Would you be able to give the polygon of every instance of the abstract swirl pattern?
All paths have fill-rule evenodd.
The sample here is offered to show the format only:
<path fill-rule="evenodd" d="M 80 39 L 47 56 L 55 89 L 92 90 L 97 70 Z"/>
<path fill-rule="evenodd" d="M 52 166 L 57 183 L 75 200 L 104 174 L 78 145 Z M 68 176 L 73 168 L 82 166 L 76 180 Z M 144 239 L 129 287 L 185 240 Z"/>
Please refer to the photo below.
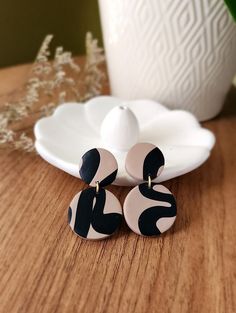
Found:
<path fill-rule="evenodd" d="M 85 182 L 91 186 L 96 186 L 96 182 L 98 181 L 100 186 L 102 187 L 106 186 L 110 184 L 115 180 L 117 173 L 118 169 L 118 165 L 116 160 L 112 153 L 104 149 L 100 148 L 95 148 L 86 152 L 82 157 L 81 163 L 79 167 L 79 172 L 80 176 Z"/>
<path fill-rule="evenodd" d="M 131 148 L 127 155 L 125 164 L 128 174 L 134 178 L 140 180 L 148 180 L 149 175 L 151 179 L 155 179 L 158 175 L 159 176 L 164 166 L 165 160 L 164 162 L 164 157 L 160 149 L 154 145 L 149 143 L 138 143 Z"/>
<path fill-rule="evenodd" d="M 177 209 L 176 208 L 176 202 L 174 197 L 168 189 L 162 185 L 158 184 L 151 184 L 151 188 L 149 188 L 147 183 L 143 183 L 133 188 L 127 196 L 125 200 L 123 210 L 125 219 L 129 227 L 136 233 L 140 235 L 149 236 L 159 235 L 164 232 L 168 230 L 173 224 L 176 218 Z"/>
<path fill-rule="evenodd" d="M 77 194 L 73 199 L 70 205 L 68 212 L 68 221 L 70 226 L 75 233 L 79 236 L 83 238 L 90 239 L 102 239 L 107 237 L 111 235 L 116 231 L 120 224 L 122 219 L 122 209 L 120 203 L 116 197 L 110 192 L 102 188 L 100 188 L 98 193 L 96 193 L 96 189 L 92 187 L 82 191 Z"/>

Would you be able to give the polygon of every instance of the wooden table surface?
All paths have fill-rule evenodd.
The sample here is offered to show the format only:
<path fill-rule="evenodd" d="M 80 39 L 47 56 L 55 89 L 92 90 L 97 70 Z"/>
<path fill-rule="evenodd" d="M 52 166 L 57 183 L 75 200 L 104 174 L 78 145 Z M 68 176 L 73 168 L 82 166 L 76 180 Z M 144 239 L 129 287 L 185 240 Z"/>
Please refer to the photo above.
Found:
<path fill-rule="evenodd" d="M 183 176 L 164 183 L 176 196 L 178 207 L 178 216 L 174 227 L 167 233 L 157 238 L 143 238 L 132 233 L 124 223 L 118 233 L 109 240 L 95 242 L 82 240 L 74 235 L 67 224 L 67 208 L 74 194 L 86 187 L 84 183 L 55 168 L 44 161 L 37 155 L 5 150 L 0 152 L 0 309 L 0 313 L 23 312 L 45 313 L 62 312 L 75 312 L 150 313 L 155 312 L 194 313 L 213 313 L 236 312 L 236 135 L 236 90 L 232 87 L 223 113 L 215 119 L 203 124 L 215 133 L 217 141 L 209 160 L 197 170 Z M 25 81 L 29 66 L 25 65 L 0 70 L 0 102 L 3 103 L 19 90 Z M 123 202 L 126 195 L 130 189 L 112 186 L 108 188 Z"/>

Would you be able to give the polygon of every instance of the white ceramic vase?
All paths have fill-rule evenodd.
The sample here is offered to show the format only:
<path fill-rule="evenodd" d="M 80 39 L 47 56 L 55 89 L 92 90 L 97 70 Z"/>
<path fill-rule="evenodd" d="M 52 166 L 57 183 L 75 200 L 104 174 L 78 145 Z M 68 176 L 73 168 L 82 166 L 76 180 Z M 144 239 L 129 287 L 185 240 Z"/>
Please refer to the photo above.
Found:
<path fill-rule="evenodd" d="M 236 71 L 236 27 L 225 5 L 223 0 L 111 0 L 99 0 L 103 34 L 112 94 L 125 99 L 147 98 L 156 100 L 173 109 L 185 109 L 191 111 L 200 120 L 206 120 L 213 117 L 219 113 Z"/>

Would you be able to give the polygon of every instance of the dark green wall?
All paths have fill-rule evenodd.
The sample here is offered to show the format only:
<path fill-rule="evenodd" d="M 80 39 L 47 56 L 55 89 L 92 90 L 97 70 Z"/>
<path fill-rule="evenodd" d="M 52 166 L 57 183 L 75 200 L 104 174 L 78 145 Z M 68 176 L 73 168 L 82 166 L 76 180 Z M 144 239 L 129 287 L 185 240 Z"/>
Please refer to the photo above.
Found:
<path fill-rule="evenodd" d="M 37 53 L 39 47 L 46 34 L 50 33 L 54 34 L 53 46 L 63 45 L 65 49 L 72 51 L 75 54 L 84 54 L 84 42 L 86 31 L 91 31 L 96 38 L 98 38 L 101 46 L 101 30 L 99 18 L 98 4 L 96 0 L 37 0 L 0 0 L 0 67 L 18 64 L 32 61 Z"/>

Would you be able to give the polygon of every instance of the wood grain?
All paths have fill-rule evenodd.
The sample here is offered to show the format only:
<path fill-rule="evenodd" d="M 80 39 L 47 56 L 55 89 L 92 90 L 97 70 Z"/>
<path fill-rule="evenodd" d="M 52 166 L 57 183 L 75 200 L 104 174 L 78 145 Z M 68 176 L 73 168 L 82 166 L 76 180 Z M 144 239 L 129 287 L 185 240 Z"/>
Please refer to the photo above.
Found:
<path fill-rule="evenodd" d="M 74 235 L 67 225 L 67 208 L 74 194 L 87 186 L 80 181 L 62 172 L 43 161 L 39 156 L 13 151 L 1 151 L 0 158 L 0 312 L 51 312 L 115 313 L 132 312 L 140 313 L 173 312 L 177 313 L 198 312 L 231 313 L 236 311 L 236 189 L 236 108 L 232 106 L 236 100 L 236 92 L 233 88 L 228 97 L 225 110 L 219 117 L 204 124 L 216 134 L 217 142 L 210 159 L 200 168 L 191 173 L 164 183 L 176 195 L 178 206 L 178 215 L 174 229 L 159 238 L 143 238 L 132 233 L 124 223 L 118 233 L 110 239 L 97 242 L 84 241 Z M 7 98 L 21 87 L 28 65 L 0 71 L 0 101 Z M 115 187 L 108 188 L 123 202 L 129 188 Z"/>

